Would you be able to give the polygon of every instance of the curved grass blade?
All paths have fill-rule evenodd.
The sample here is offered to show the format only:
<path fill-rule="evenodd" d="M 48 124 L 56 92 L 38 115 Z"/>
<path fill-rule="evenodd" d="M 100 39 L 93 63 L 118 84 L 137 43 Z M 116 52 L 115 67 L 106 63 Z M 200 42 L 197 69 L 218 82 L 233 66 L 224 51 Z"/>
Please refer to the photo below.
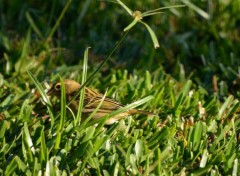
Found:
<path fill-rule="evenodd" d="M 124 28 L 124 32 L 131 29 L 134 25 L 136 25 L 139 20 L 136 18 L 134 18 L 134 19 L 128 26 Z"/>
<path fill-rule="evenodd" d="M 154 45 L 154 47 L 155 49 L 160 47 L 158 40 L 154 32 L 148 24 L 140 20 L 139 22 L 143 24 L 145 27 L 146 25 L 147 30 L 148 30 Z"/>
<path fill-rule="evenodd" d="M 118 4 L 120 4 L 132 17 L 133 11 L 125 5 L 122 1 L 118 0 L 116 0 Z"/>

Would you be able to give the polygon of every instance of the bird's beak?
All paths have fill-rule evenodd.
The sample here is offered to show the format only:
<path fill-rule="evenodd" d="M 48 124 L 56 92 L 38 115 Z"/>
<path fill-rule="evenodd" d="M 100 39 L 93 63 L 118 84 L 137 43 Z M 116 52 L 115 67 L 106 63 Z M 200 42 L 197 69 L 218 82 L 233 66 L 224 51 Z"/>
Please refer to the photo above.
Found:
<path fill-rule="evenodd" d="M 52 87 L 47 93 L 48 96 L 50 96 L 54 95 L 54 87 Z"/>

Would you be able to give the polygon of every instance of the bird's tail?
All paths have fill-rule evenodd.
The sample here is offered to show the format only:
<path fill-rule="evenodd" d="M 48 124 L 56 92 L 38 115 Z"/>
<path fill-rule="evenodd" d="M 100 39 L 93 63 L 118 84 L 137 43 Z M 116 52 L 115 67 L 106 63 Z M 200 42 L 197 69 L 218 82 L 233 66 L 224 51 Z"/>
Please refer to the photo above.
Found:
<path fill-rule="evenodd" d="M 132 109 L 130 111 L 129 109 L 129 114 L 133 115 L 134 114 L 148 115 L 152 115 L 156 116 L 157 114 L 150 112 L 142 110 Z"/>

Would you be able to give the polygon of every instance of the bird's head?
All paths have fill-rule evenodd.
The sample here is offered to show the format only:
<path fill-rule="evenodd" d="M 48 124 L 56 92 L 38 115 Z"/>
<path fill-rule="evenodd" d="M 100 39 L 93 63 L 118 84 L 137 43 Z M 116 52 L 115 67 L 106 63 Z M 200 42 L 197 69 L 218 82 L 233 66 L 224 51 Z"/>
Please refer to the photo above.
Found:
<path fill-rule="evenodd" d="M 67 96 L 68 95 L 70 95 L 78 90 L 80 90 L 78 89 L 82 86 L 79 83 L 73 80 L 70 80 L 66 79 L 65 81 L 64 79 L 64 84 Z M 57 95 L 55 96 L 61 95 L 61 82 L 58 82 L 54 84 L 53 85 L 49 91 L 48 91 L 47 95 L 53 96 L 51 95 Z"/>

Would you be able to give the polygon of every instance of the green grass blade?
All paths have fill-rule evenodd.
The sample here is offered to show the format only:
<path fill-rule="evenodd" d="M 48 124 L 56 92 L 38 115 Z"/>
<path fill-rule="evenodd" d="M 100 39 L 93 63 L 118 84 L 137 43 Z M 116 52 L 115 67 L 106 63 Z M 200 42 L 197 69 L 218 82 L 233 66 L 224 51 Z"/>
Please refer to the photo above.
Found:
<path fill-rule="evenodd" d="M 61 88 L 61 112 L 60 121 L 58 129 L 59 132 L 62 132 L 63 129 L 66 116 L 66 94 L 64 82 L 62 78 L 60 76 Z"/>
<path fill-rule="evenodd" d="M 31 136 L 29 132 L 27 122 L 24 122 L 23 134 L 25 135 L 26 139 L 26 141 L 28 145 L 31 150 L 32 153 L 35 154 L 35 149 L 32 141 Z"/>
<path fill-rule="evenodd" d="M 203 168 L 206 167 L 207 162 L 209 154 L 206 148 L 205 150 L 204 148 L 203 152 L 199 167 Z"/>
<path fill-rule="evenodd" d="M 194 4 L 188 0 L 181 0 L 182 2 L 186 4 L 186 5 L 192 9 L 204 18 L 208 20 L 209 18 L 210 20 L 210 15 L 198 7 Z"/>
<path fill-rule="evenodd" d="M 134 19 L 128 26 L 124 28 L 124 32 L 129 30 L 135 25 L 136 25 L 139 20 L 136 18 L 134 18 Z"/>
<path fill-rule="evenodd" d="M 10 163 L 11 164 L 8 164 L 7 168 L 4 175 L 9 176 L 13 174 L 16 168 L 18 168 L 23 172 L 25 171 L 27 167 L 25 163 L 17 156 L 15 156 Z"/>
<path fill-rule="evenodd" d="M 176 8 L 186 7 L 186 5 L 175 5 L 171 6 L 168 6 L 159 8 L 152 10 L 147 11 L 142 13 L 142 15 L 143 17 L 148 16 L 151 14 L 155 15 L 153 14 L 158 13 L 159 13 L 159 12 L 159 11 L 167 9 Z M 164 13 L 162 12 L 160 12 L 160 13 Z"/>
<path fill-rule="evenodd" d="M 118 4 L 120 4 L 128 13 L 128 14 L 132 16 L 133 12 L 130 8 L 127 7 L 122 1 L 118 0 L 116 0 Z"/>
<path fill-rule="evenodd" d="M 29 106 L 29 101 L 27 98 L 23 103 L 21 108 L 20 113 L 19 119 L 23 121 L 24 122 L 29 122 L 31 119 L 31 115 L 33 108 L 30 104 Z"/>
<path fill-rule="evenodd" d="M 48 161 L 48 149 L 46 145 L 46 141 L 44 131 L 44 127 L 42 127 L 40 139 L 41 143 L 40 150 L 40 158 L 41 166 L 43 167 L 45 166 L 47 161 Z"/>
<path fill-rule="evenodd" d="M 79 102 L 78 110 L 76 120 L 75 125 L 77 124 L 79 125 L 81 121 L 81 118 L 84 101 L 85 91 L 84 83 L 86 82 L 87 75 L 87 71 L 88 55 L 89 47 L 85 50 L 84 55 L 83 69 L 82 76 L 82 80 L 81 82 L 82 88 L 80 93 Z"/>
<path fill-rule="evenodd" d="M 83 143 L 88 141 L 93 138 L 95 131 L 95 127 L 91 126 L 88 128 L 87 127 L 86 134 L 83 138 L 81 142 Z"/>
<path fill-rule="evenodd" d="M 217 119 L 219 120 L 223 118 L 225 118 L 225 114 L 228 109 L 232 103 L 234 98 L 233 97 L 231 94 L 224 103 L 219 110 L 218 117 Z"/>
<path fill-rule="evenodd" d="M 25 14 L 26 17 L 30 25 L 34 31 L 38 36 L 40 39 L 43 39 L 43 37 L 40 31 L 34 22 L 29 12 L 27 11 Z"/>
<path fill-rule="evenodd" d="M 52 105 L 49 99 L 42 86 L 40 83 L 30 71 L 28 71 L 28 73 L 33 82 L 39 91 L 42 97 L 44 102 L 46 103 L 48 111 L 50 116 L 51 122 L 51 128 L 53 127 L 55 119 L 53 113 L 52 109 Z"/>
<path fill-rule="evenodd" d="M 188 80 L 184 85 L 183 90 L 182 88 L 181 92 L 185 98 L 189 93 L 190 89 L 192 85 L 192 81 L 190 80 Z"/>
<path fill-rule="evenodd" d="M 15 65 L 15 68 L 16 70 L 19 74 L 26 71 L 26 66 L 25 68 L 26 64 L 27 66 L 26 59 L 28 55 L 30 42 L 31 42 L 31 30 L 28 30 L 26 39 L 25 39 L 23 44 L 22 46 L 20 58 L 18 60 Z"/>
<path fill-rule="evenodd" d="M 60 120 L 58 126 L 57 133 L 57 137 L 56 137 L 54 149 L 56 150 L 60 148 L 59 147 L 61 141 L 62 133 L 66 116 L 66 94 L 64 82 L 62 78 L 60 76 L 61 88 L 61 107 Z"/>
<path fill-rule="evenodd" d="M 163 14 L 165 12 L 156 12 L 152 13 L 149 13 L 144 15 L 143 17 L 155 15 L 159 14 Z"/>
<path fill-rule="evenodd" d="M 60 24 L 60 22 L 64 16 L 67 11 L 67 10 L 69 7 L 72 1 L 73 0 L 67 0 L 67 1 L 62 12 L 61 13 L 54 26 L 50 32 L 45 42 L 46 44 L 49 40 L 50 42 L 50 40 Z"/>
<path fill-rule="evenodd" d="M 239 158 L 237 158 L 234 160 L 234 164 L 232 172 L 232 176 L 237 176 L 237 172 L 238 174 L 240 169 L 238 168 L 240 167 L 239 162 Z"/>
<path fill-rule="evenodd" d="M 5 120 L 1 122 L 0 125 L 0 141 L 5 137 L 5 133 L 7 128 L 7 120 L 6 122 Z"/>
<path fill-rule="evenodd" d="M 134 146 L 136 156 L 138 161 L 140 160 L 140 158 L 143 154 L 144 147 L 143 149 L 144 146 L 142 145 L 144 145 L 142 140 L 138 139 L 135 144 L 135 148 Z"/>
<path fill-rule="evenodd" d="M 34 149 L 32 140 L 29 133 L 27 124 L 25 121 L 24 126 L 22 129 L 22 148 L 23 158 L 24 158 L 26 162 L 32 163 L 33 161 L 33 154 L 35 153 L 35 149 Z"/>
<path fill-rule="evenodd" d="M 55 157 L 51 157 L 53 158 L 49 158 L 51 159 L 47 162 L 45 174 L 51 176 L 57 176 L 58 174 L 57 175 L 58 168 L 56 164 L 55 165 L 56 160 L 55 162 Z"/>
<path fill-rule="evenodd" d="M 140 20 L 139 22 L 141 22 L 147 29 L 150 35 L 155 49 L 160 47 L 158 40 L 155 33 L 154 32 L 148 24 Z"/>

